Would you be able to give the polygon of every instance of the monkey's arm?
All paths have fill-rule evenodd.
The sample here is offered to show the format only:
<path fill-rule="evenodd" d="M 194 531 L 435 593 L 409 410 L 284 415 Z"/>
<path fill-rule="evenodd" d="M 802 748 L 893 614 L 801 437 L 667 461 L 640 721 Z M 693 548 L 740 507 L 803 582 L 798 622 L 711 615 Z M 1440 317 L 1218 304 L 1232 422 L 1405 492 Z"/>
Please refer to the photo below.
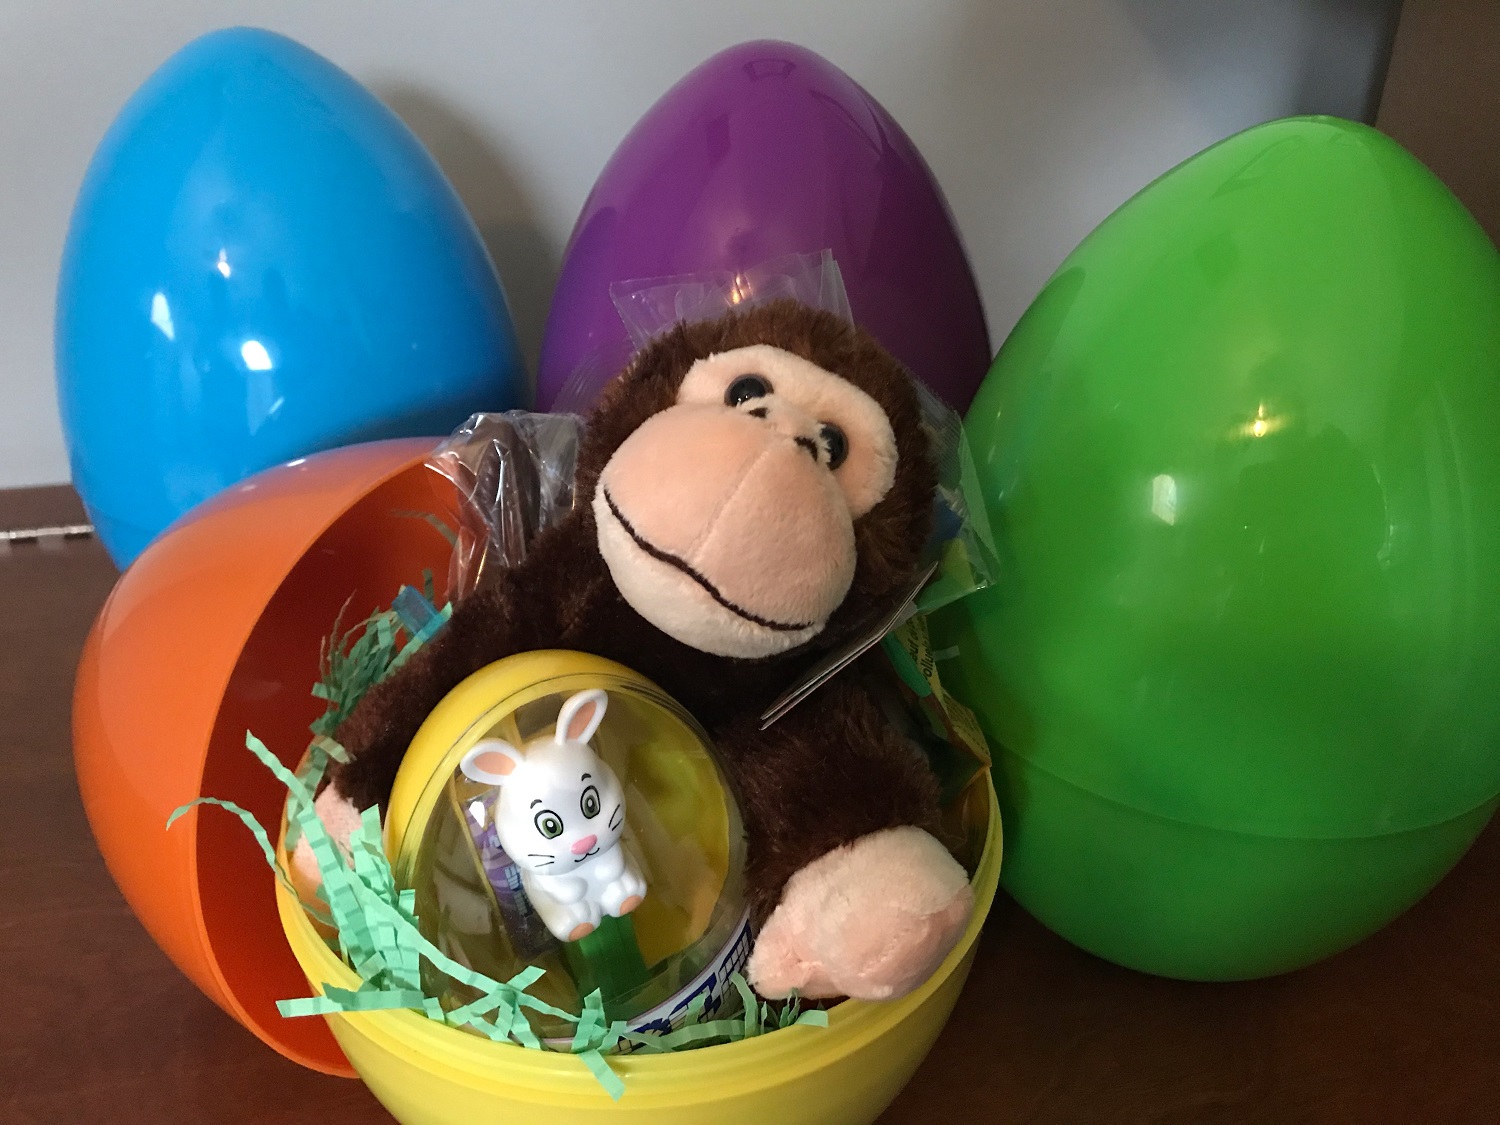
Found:
<path fill-rule="evenodd" d="M 410 742 L 426 717 L 459 682 L 485 665 L 520 652 L 543 648 L 580 647 L 575 622 L 595 619 L 598 604 L 611 592 L 586 511 L 582 508 L 536 537 L 523 561 L 498 571 L 494 581 L 457 604 L 448 624 L 391 677 L 371 690 L 335 734 L 351 760 L 329 771 L 330 785 L 358 810 L 385 803 Z"/>
<path fill-rule="evenodd" d="M 903 994 L 923 982 L 961 935 L 973 903 L 966 873 L 931 834 L 939 815 L 937 781 L 920 753 L 896 733 L 860 684 L 837 680 L 763 733 L 748 723 L 720 732 L 720 745 L 738 785 L 748 829 L 747 886 L 753 913 L 761 927 L 748 969 L 749 981 L 765 996 L 784 996 L 794 989 L 808 997 L 849 996 L 878 1000 Z"/>
<path fill-rule="evenodd" d="M 550 643 L 544 636 L 548 622 L 543 614 L 525 612 L 528 603 L 520 598 L 514 582 L 503 582 L 474 594 L 456 606 L 449 622 L 393 675 L 370 690 L 336 732 L 336 738 L 348 753 L 348 763 L 334 763 L 327 774 L 332 787 L 358 810 L 385 803 L 410 742 L 426 717 L 455 686 L 477 669 L 506 656 Z"/>
<path fill-rule="evenodd" d="M 776 905 L 790 876 L 821 856 L 878 830 L 908 825 L 931 831 L 939 817 L 937 781 L 919 751 L 896 733 L 860 684 L 840 677 L 763 732 L 753 720 L 739 721 L 715 736 L 738 787 L 750 845 L 747 860 L 747 883 L 756 919 L 762 922 Z"/>

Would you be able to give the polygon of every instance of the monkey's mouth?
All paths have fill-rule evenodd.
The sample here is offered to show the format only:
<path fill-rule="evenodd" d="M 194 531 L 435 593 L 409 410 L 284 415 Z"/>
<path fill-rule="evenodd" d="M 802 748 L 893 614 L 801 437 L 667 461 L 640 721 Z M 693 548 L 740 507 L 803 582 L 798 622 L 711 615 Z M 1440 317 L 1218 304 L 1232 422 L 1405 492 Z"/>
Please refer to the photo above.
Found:
<path fill-rule="evenodd" d="M 779 632 L 801 632 L 818 627 L 818 622 L 788 623 L 778 622 L 755 614 L 726 598 L 714 584 L 686 561 L 656 546 L 640 535 L 616 504 L 606 488 L 600 485 L 600 493 L 614 518 L 639 549 L 648 555 L 680 571 L 694 581 L 718 604 L 740 618 L 763 628 Z"/>

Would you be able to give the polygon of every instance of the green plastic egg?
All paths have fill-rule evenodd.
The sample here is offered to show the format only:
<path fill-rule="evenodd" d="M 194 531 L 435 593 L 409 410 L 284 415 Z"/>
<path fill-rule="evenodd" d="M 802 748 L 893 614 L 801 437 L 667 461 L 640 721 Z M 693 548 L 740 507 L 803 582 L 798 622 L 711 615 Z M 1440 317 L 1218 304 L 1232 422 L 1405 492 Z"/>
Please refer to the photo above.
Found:
<path fill-rule="evenodd" d="M 1364 126 L 1326 117 L 1271 122 L 1223 141 L 1166 174 L 1109 217 L 1063 264 L 1005 343 L 966 421 L 1002 563 L 999 584 L 939 615 L 938 642 L 960 650 L 941 670 L 997 743 L 997 776 L 1008 835 L 1005 886 L 1040 920 L 1084 948 L 1127 966 L 1188 979 L 1235 979 L 1292 970 L 1360 941 L 1420 898 L 1462 855 L 1494 810 L 1500 790 L 1500 260 L 1485 234 L 1436 178 L 1391 140 Z"/>

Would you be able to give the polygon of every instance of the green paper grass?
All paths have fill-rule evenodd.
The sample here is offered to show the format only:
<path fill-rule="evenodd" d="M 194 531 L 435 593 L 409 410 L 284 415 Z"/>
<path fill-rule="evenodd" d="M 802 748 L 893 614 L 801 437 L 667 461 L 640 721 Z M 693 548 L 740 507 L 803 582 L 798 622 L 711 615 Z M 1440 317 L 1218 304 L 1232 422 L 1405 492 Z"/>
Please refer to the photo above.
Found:
<path fill-rule="evenodd" d="M 425 597 L 404 586 L 391 609 L 378 612 L 344 633 L 339 619 L 321 651 L 321 678 L 312 691 L 328 708 L 311 726 L 313 736 L 302 765 L 292 772 L 252 733 L 246 732 L 246 746 L 287 788 L 285 848 L 288 853 L 304 839 L 317 859 L 327 912 L 309 911 L 337 933 L 338 953 L 362 981 L 354 991 L 323 983 L 321 995 L 278 1001 L 278 1011 L 287 1018 L 394 1009 L 413 1009 L 443 1023 L 528 1049 L 548 1049 L 530 1024 L 527 1012 L 544 1014 L 573 1025 L 575 1035 L 562 1051 L 575 1055 L 614 1100 L 624 1095 L 624 1084 L 604 1057 L 624 1043 L 653 1054 L 742 1039 L 798 1025 L 827 1027 L 827 1012 L 802 1009 L 795 996 L 785 1003 L 757 1003 L 751 988 L 738 973 L 731 979 L 743 1002 L 740 1016 L 702 1021 L 702 995 L 689 1006 L 685 1025 L 662 1035 L 629 1032 L 625 1021 L 607 1021 L 598 990 L 585 997 L 581 1012 L 573 1014 L 544 1002 L 526 991 L 545 971 L 532 965 L 507 981 L 496 981 L 451 959 L 421 934 L 412 889 L 399 889 L 383 846 L 378 808 L 366 810 L 345 854 L 326 832 L 314 809 L 314 797 L 330 760 L 348 760 L 332 735 L 369 689 L 395 671 L 448 621 L 451 603 L 436 611 L 431 604 L 431 578 L 427 576 Z M 277 878 L 296 893 L 263 827 L 249 811 L 217 798 L 202 797 L 175 810 L 167 827 L 196 805 L 212 805 L 231 811 L 250 829 Z M 444 976 L 477 992 L 479 999 L 448 1011 L 422 985 L 421 962 L 425 960 Z"/>

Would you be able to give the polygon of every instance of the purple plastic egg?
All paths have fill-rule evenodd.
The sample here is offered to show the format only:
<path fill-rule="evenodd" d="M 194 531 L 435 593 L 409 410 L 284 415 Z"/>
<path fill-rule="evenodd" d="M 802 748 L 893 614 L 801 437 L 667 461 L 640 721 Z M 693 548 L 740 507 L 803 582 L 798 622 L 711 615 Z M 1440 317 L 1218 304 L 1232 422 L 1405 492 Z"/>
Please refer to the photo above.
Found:
<path fill-rule="evenodd" d="M 831 250 L 843 276 L 854 318 L 955 409 L 966 409 L 988 367 L 991 351 L 976 282 L 945 199 L 924 159 L 890 115 L 850 77 L 814 52 L 791 44 L 758 40 L 717 53 L 676 84 L 648 111 L 615 151 L 588 198 L 570 238 L 542 344 L 538 384 L 539 409 L 548 409 L 577 368 L 625 348 L 626 332 L 610 298 L 610 284 L 639 279 L 746 269 L 786 255 Z"/>

